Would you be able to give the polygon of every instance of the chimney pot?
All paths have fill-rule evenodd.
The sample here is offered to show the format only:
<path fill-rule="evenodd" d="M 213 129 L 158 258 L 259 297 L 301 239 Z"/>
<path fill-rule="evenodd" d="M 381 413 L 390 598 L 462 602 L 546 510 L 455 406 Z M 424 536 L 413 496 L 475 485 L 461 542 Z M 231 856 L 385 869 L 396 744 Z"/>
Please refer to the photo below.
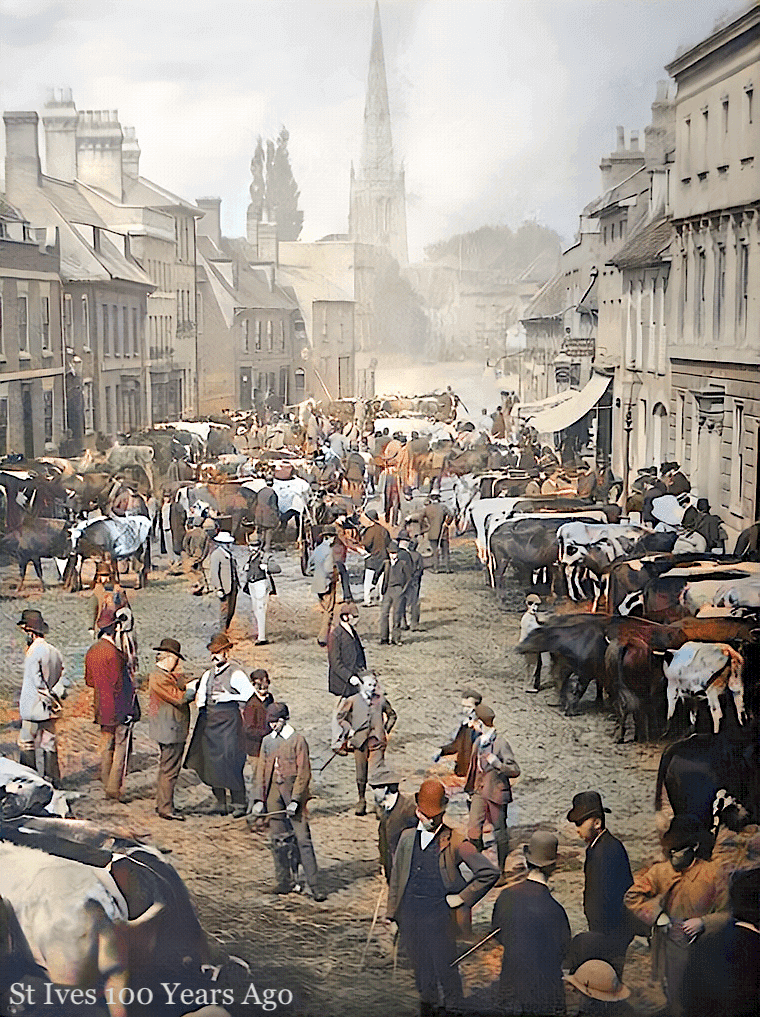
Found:
<path fill-rule="evenodd" d="M 639 135 L 638 131 L 631 131 L 630 138 L 630 147 L 631 151 L 639 151 Z"/>
<path fill-rule="evenodd" d="M 617 150 L 621 151 L 625 149 L 625 130 L 623 126 L 617 126 Z"/>

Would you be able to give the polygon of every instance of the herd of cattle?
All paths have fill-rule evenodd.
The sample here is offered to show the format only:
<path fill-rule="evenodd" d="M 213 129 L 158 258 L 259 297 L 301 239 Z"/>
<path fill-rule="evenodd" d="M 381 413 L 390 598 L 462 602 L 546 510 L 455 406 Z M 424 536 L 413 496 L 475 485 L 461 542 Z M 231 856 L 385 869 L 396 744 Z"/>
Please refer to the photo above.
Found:
<path fill-rule="evenodd" d="M 683 535 L 687 549 L 692 535 L 676 525 L 661 527 L 623 521 L 618 505 L 564 496 L 532 498 L 482 497 L 477 489 L 460 520 L 460 528 L 473 527 L 478 558 L 498 596 L 503 594 L 506 571 L 510 567 L 525 590 L 543 594 L 543 603 L 515 649 L 531 664 L 542 654 L 550 656 L 552 677 L 560 706 L 568 716 L 580 713 L 580 701 L 593 680 L 599 706 L 606 700 L 614 713 L 616 739 L 622 743 L 632 721 L 634 740 L 690 735 L 669 745 L 663 754 L 657 786 L 656 807 L 660 807 L 664 787 L 675 811 L 695 813 L 711 828 L 716 794 L 722 788 L 747 808 L 754 821 L 760 821 L 760 753 L 758 749 L 760 622 L 760 557 L 757 546 L 757 525 L 740 536 L 733 555 L 719 553 L 714 549 L 681 551 L 677 542 Z M 481 487 L 488 495 L 494 485 L 492 479 Z"/>

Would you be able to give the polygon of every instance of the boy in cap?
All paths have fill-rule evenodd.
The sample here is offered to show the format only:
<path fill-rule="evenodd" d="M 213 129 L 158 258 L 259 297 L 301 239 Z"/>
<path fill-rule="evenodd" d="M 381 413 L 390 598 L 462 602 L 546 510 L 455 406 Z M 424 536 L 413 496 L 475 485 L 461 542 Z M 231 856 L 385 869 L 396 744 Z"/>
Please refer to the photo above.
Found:
<path fill-rule="evenodd" d="M 633 883 L 629 859 L 624 845 L 607 830 L 605 816 L 610 811 L 603 806 L 601 795 L 596 791 L 584 791 L 575 795 L 566 819 L 574 824 L 579 836 L 587 845 L 584 867 L 585 876 L 583 906 L 589 930 L 574 937 L 571 949 L 570 965 L 571 970 L 589 958 L 604 959 L 610 963 L 621 978 L 627 949 L 634 934 L 633 922 L 623 902 L 626 892 Z"/>
<path fill-rule="evenodd" d="M 530 633 L 540 626 L 537 615 L 541 605 L 541 598 L 535 594 L 529 594 L 525 599 L 526 610 L 520 620 L 520 642 L 527 638 Z M 537 653 L 527 653 L 525 655 L 528 683 L 524 691 L 528 693 L 537 693 L 540 689 L 542 669 L 545 656 L 549 662 L 549 654 Z"/>
<path fill-rule="evenodd" d="M 56 718 L 61 709 L 60 700 L 65 698 L 70 681 L 65 674 L 65 666 L 60 652 L 44 638 L 49 629 L 40 611 L 26 608 L 17 624 L 25 633 L 27 644 L 19 702 L 21 725 L 18 740 L 21 763 L 36 771 L 36 748 L 42 749 L 43 773 L 57 789 L 60 785 L 60 774 L 56 737 Z"/>
<path fill-rule="evenodd" d="M 492 926 L 503 949 L 499 990 L 500 1004 L 509 1013 L 523 1013 L 548 1015 L 565 1013 L 565 995 L 562 977 L 562 963 L 570 945 L 571 933 L 566 910 L 552 897 L 547 881 L 556 869 L 558 840 L 554 834 L 539 830 L 532 835 L 530 843 L 523 848 L 528 874 L 526 879 L 502 891 L 493 907 Z"/>
<path fill-rule="evenodd" d="M 271 732 L 263 738 L 257 766 L 253 795 L 254 801 L 251 811 L 253 817 L 269 814 L 270 842 L 273 855 L 276 879 L 272 892 L 279 894 L 289 893 L 293 888 L 291 859 L 294 839 L 315 901 L 325 901 L 326 895 L 321 886 L 306 811 L 309 794 L 311 771 L 308 742 L 289 724 L 289 711 L 286 703 L 272 703 L 267 710 L 267 721 Z"/>
<path fill-rule="evenodd" d="M 186 679 L 182 676 L 180 662 L 185 659 L 181 653 L 181 644 L 173 638 L 165 637 L 154 649 L 156 653 L 156 666 L 148 677 L 149 701 L 148 714 L 150 735 L 159 745 L 159 758 L 156 791 L 156 812 L 162 819 L 184 821 L 185 817 L 176 812 L 174 805 L 174 789 L 180 772 L 184 747 L 189 729 L 190 717 L 189 703 L 194 697 L 194 689 L 186 689 Z"/>
<path fill-rule="evenodd" d="M 503 873 L 504 864 L 509 851 L 509 836 L 507 824 L 508 803 L 512 801 L 510 779 L 520 776 L 520 767 L 515 761 L 513 751 L 504 737 L 496 732 L 494 710 L 481 702 L 475 709 L 474 728 L 478 735 L 473 745 L 464 791 L 471 794 L 467 836 L 479 850 L 483 850 L 483 828 L 487 819 L 492 825 L 500 874 L 498 885 L 503 885 L 506 879 Z"/>
<path fill-rule="evenodd" d="M 443 821 L 448 800 L 443 785 L 437 779 L 426 779 L 421 785 L 416 796 L 418 825 L 401 833 L 394 857 L 388 894 L 387 919 L 398 924 L 401 943 L 414 969 L 417 989 L 420 995 L 420 1017 L 431 1017 L 438 1012 L 439 986 L 443 996 L 445 1010 L 457 1012 L 462 1007 L 462 985 L 457 965 L 457 926 L 464 927 L 468 924 L 470 908 L 490 890 L 498 878 L 498 870 L 460 832 L 445 825 Z M 474 875 L 468 882 L 461 873 L 460 866 L 463 862 Z"/>
<path fill-rule="evenodd" d="M 682 990 L 689 944 L 704 928 L 703 916 L 723 909 L 726 898 L 725 884 L 719 864 L 699 857 L 707 832 L 698 820 L 690 815 L 675 815 L 662 841 L 667 860 L 654 863 L 647 871 L 637 875 L 625 896 L 624 903 L 639 919 L 652 929 L 652 977 L 661 981 L 673 1017 L 683 1017 Z"/>

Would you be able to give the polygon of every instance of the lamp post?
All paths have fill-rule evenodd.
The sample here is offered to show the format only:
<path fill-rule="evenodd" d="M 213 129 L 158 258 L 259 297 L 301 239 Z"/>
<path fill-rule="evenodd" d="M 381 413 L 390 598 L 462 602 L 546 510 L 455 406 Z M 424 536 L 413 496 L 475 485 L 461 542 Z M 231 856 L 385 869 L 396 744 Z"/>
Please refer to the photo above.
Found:
<path fill-rule="evenodd" d="M 629 495 L 630 459 L 630 441 L 633 428 L 632 409 L 631 401 L 629 398 L 624 424 L 625 437 L 624 450 L 624 478 L 622 502 L 622 507 L 625 513 Z"/>

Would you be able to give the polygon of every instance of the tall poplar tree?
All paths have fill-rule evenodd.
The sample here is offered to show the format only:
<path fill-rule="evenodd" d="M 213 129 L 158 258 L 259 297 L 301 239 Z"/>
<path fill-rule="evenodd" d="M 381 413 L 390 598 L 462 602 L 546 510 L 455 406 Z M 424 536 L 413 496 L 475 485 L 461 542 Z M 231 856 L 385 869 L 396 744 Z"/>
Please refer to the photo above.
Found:
<path fill-rule="evenodd" d="M 283 125 L 277 139 L 276 145 L 267 144 L 267 178 L 266 182 L 267 204 L 270 216 L 278 225 L 278 239 L 282 241 L 293 241 L 298 239 L 303 225 L 303 213 L 298 207 L 300 192 L 293 176 L 288 149 L 289 133 Z"/>

